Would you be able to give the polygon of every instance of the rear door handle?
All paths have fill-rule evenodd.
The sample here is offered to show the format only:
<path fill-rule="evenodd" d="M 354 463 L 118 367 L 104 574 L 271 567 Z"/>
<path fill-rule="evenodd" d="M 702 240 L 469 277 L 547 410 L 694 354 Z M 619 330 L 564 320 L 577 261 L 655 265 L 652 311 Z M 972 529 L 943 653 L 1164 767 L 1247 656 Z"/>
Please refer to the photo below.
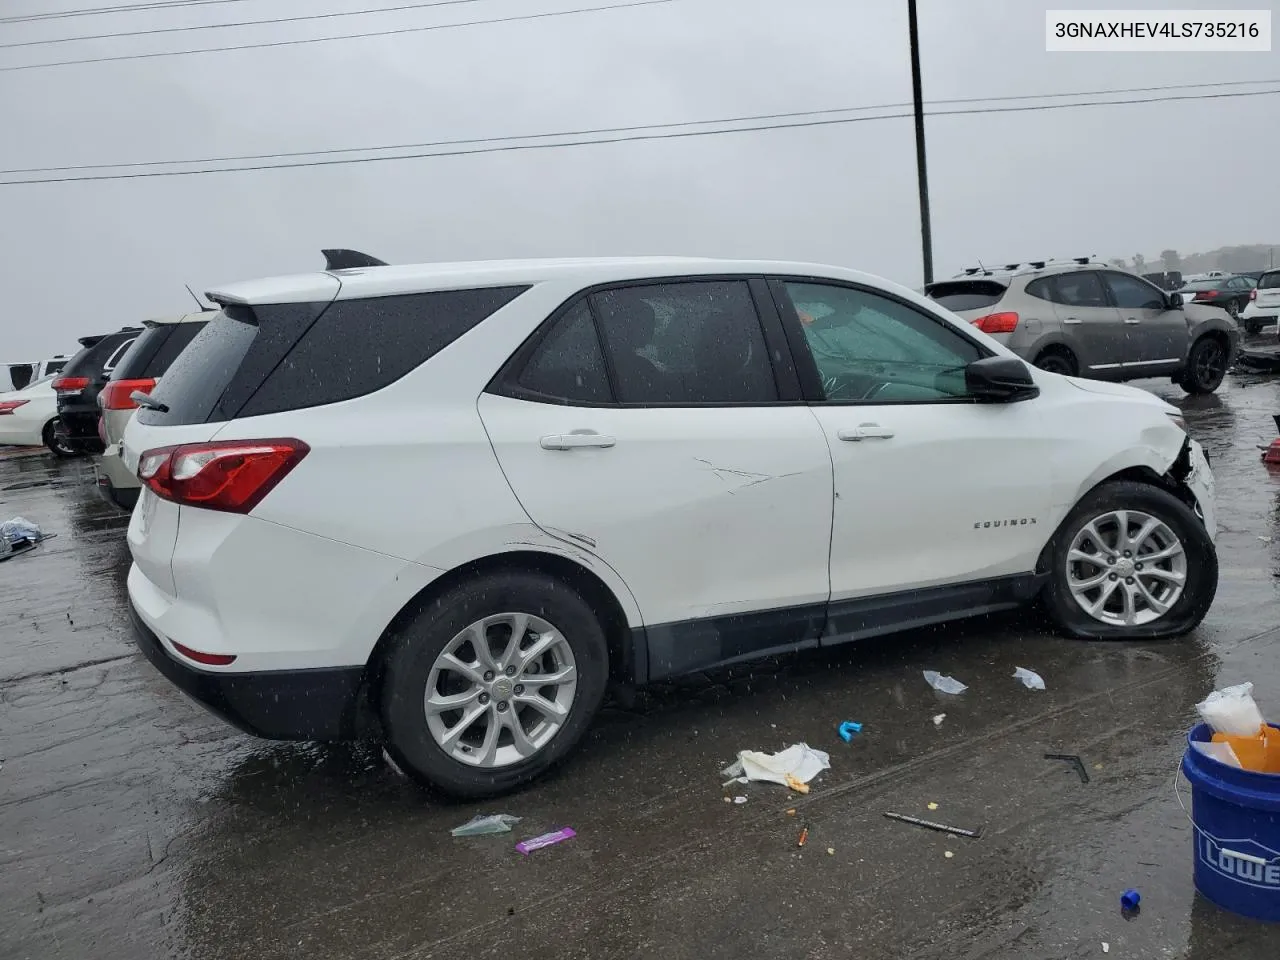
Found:
<path fill-rule="evenodd" d="M 609 436 L 593 433 L 576 433 L 544 436 L 540 440 L 540 446 L 546 450 L 564 451 L 579 448 L 610 448 L 616 445 L 616 438 Z"/>
<path fill-rule="evenodd" d="M 1063 321 L 1064 324 L 1080 324 L 1083 322 L 1077 317 L 1066 317 Z"/>
<path fill-rule="evenodd" d="M 1124 322 L 1127 325 L 1136 325 L 1141 323 L 1140 318 L 1126 318 Z"/>
<path fill-rule="evenodd" d="M 864 423 L 855 428 L 838 430 L 837 437 L 843 441 L 860 441 L 868 439 L 889 439 L 894 437 L 894 431 L 874 423 Z"/>

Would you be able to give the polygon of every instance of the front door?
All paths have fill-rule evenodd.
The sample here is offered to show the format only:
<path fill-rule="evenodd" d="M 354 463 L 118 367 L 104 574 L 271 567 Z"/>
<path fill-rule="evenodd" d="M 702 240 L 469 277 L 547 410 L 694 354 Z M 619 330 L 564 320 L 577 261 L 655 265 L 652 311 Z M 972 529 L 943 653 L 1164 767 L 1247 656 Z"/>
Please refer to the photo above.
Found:
<path fill-rule="evenodd" d="M 827 643 L 874 628 L 875 618 L 890 609 L 890 619 L 929 620 L 949 607 L 973 609 L 994 583 L 1031 573 L 1049 535 L 1051 439 L 1045 436 L 1035 400 L 1010 404 L 977 404 L 966 395 L 964 366 L 990 353 L 958 327 L 913 305 L 865 288 L 783 278 L 772 285 L 785 321 L 795 324 L 815 366 L 823 399 L 811 406 L 827 438 L 835 468 L 835 502 L 831 556 L 831 618 Z M 879 608 L 868 598 L 885 598 Z M 970 588 L 960 597 L 953 588 Z"/>
<path fill-rule="evenodd" d="M 1189 347 L 1187 322 L 1183 311 L 1169 308 L 1164 293 L 1150 283 L 1133 275 L 1116 271 L 1104 271 L 1103 276 L 1109 295 L 1119 311 L 1125 329 L 1125 341 L 1123 362 L 1125 377 L 1130 378 L 1171 373 L 1180 368 Z"/>
<path fill-rule="evenodd" d="M 479 410 L 510 486 L 534 524 L 586 554 L 590 563 L 606 563 L 628 584 L 646 625 L 650 679 L 816 642 L 829 591 L 827 564 L 831 533 L 832 466 L 823 433 L 799 398 L 795 377 L 765 285 L 758 283 L 774 329 L 763 327 L 748 280 L 681 280 L 606 289 L 572 303 L 552 319 L 511 375 L 480 397 Z M 789 383 L 774 373 L 784 361 Z"/>

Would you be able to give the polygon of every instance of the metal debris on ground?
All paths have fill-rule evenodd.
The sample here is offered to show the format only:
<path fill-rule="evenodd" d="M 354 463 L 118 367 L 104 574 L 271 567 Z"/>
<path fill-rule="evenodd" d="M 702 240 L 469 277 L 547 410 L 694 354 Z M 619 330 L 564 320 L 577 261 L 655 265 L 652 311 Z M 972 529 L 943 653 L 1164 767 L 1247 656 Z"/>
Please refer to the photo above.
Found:
<path fill-rule="evenodd" d="M 845 721 L 840 724 L 838 731 L 839 736 L 847 743 L 852 741 L 854 735 L 861 732 L 862 728 L 862 724 L 857 722 L 849 721 Z"/>
<path fill-rule="evenodd" d="M 981 827 L 977 830 L 971 830 L 955 827 L 902 814 L 887 812 L 883 815 L 887 818 L 937 831 L 979 840 L 982 832 Z"/>
<path fill-rule="evenodd" d="M 519 823 L 521 818 L 504 814 L 495 815 L 477 815 L 466 823 L 453 829 L 450 834 L 454 837 L 463 837 L 496 834 L 510 832 L 514 824 Z"/>
<path fill-rule="evenodd" d="M 1068 755 L 1045 753 L 1043 759 L 1052 760 L 1058 760 L 1070 763 L 1074 766 L 1082 783 L 1090 783 L 1089 775 L 1081 758 L 1077 755 Z"/>
<path fill-rule="evenodd" d="M 740 751 L 735 762 L 720 772 L 722 776 L 735 778 L 729 782 L 737 782 L 737 778 L 743 778 L 747 781 L 764 781 L 789 786 L 792 779 L 801 784 L 806 784 L 824 770 L 830 769 L 829 755 L 800 742 L 772 755 L 754 751 Z"/>
<path fill-rule="evenodd" d="M 576 836 L 576 832 L 571 828 L 566 827 L 516 844 L 516 850 L 522 854 L 526 855 L 532 851 L 568 840 Z"/>
<path fill-rule="evenodd" d="M 924 671 L 923 676 L 932 688 L 941 693 L 955 695 L 962 693 L 967 689 L 966 685 L 952 677 L 942 675 L 935 671 Z"/>
<path fill-rule="evenodd" d="M 1020 667 L 1016 667 L 1013 677 L 1022 681 L 1025 687 L 1032 690 L 1040 690 L 1042 691 L 1046 689 L 1044 680 L 1036 672 Z"/>

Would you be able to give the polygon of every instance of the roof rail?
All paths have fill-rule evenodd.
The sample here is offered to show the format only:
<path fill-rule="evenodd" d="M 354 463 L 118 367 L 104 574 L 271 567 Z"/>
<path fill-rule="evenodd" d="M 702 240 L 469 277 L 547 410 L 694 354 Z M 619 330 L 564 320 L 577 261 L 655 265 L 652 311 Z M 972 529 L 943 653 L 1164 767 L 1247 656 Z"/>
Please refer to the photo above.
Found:
<path fill-rule="evenodd" d="M 352 249 L 338 249 L 323 249 L 322 253 L 325 258 L 325 270 L 335 270 L 382 266 L 387 266 L 386 262 Z"/>

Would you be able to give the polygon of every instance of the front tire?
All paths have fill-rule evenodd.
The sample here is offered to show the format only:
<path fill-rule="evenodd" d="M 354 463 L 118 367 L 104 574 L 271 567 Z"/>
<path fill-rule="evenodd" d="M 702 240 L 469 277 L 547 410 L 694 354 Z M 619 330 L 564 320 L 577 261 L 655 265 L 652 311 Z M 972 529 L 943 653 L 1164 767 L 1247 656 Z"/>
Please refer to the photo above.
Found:
<path fill-rule="evenodd" d="M 1034 363 L 1037 368 L 1051 373 L 1073 377 L 1078 375 L 1078 364 L 1073 354 L 1065 348 L 1048 348 L 1039 354 Z"/>
<path fill-rule="evenodd" d="M 55 418 L 47 423 L 43 429 L 42 434 L 43 443 L 56 457 L 66 459 L 80 456 L 80 452 L 66 444 L 58 435 L 57 430 L 58 420 Z"/>
<path fill-rule="evenodd" d="M 587 730 L 602 701 L 608 677 L 608 646 L 601 623 L 587 602 L 574 589 L 553 578 L 533 573 L 499 572 L 460 584 L 417 611 L 394 639 L 385 663 L 381 708 L 389 753 L 401 769 L 424 785 L 452 797 L 471 799 L 502 795 L 543 775 L 570 753 Z"/>
<path fill-rule="evenodd" d="M 1206 394 L 1214 392 L 1220 385 L 1225 376 L 1227 365 L 1227 348 L 1217 336 L 1207 335 L 1195 341 L 1189 352 L 1186 366 L 1178 381 L 1185 391 L 1191 394 Z"/>
<path fill-rule="evenodd" d="M 1168 638 L 1185 634 L 1200 624 L 1212 604 L 1218 584 L 1218 562 L 1213 542 L 1194 511 L 1170 492 L 1153 485 L 1127 481 L 1106 483 L 1088 494 L 1063 522 L 1049 550 L 1049 581 L 1041 597 L 1052 619 L 1063 633 L 1080 639 L 1119 640 Z"/>

